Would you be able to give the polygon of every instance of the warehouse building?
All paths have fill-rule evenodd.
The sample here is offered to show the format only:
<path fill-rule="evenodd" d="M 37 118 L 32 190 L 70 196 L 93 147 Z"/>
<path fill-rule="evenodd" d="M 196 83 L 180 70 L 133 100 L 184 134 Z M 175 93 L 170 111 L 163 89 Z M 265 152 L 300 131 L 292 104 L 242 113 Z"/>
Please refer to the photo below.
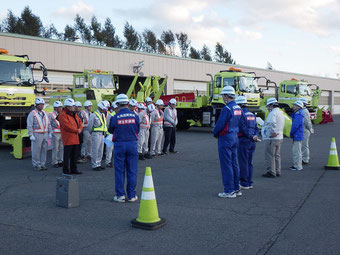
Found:
<path fill-rule="evenodd" d="M 228 69 L 230 65 L 221 63 L 170 56 L 98 46 L 79 43 L 13 34 L 5 33 L 0 33 L 0 48 L 4 48 L 8 50 L 10 54 L 17 55 L 27 54 L 31 60 L 38 60 L 44 63 L 49 72 L 49 77 L 50 83 L 42 85 L 47 87 L 49 92 L 55 89 L 65 89 L 72 85 L 72 74 L 83 72 L 84 69 L 99 69 L 105 71 L 110 71 L 119 76 L 120 83 L 119 85 L 122 92 L 126 91 L 138 69 L 141 77 L 144 77 L 152 75 L 164 77 L 168 77 L 166 89 L 166 94 L 193 92 L 200 94 L 205 94 L 206 88 L 206 82 L 210 80 L 206 74 L 214 74 L 222 70 Z M 336 114 L 340 114 L 340 80 L 331 78 L 308 75 L 236 65 L 238 68 L 248 72 L 255 72 L 257 76 L 264 76 L 278 84 L 283 80 L 294 78 L 307 80 L 309 83 L 316 84 L 323 90 L 320 100 L 320 105 L 328 107 Z M 265 94 L 274 94 L 273 86 L 269 91 L 265 90 Z"/>

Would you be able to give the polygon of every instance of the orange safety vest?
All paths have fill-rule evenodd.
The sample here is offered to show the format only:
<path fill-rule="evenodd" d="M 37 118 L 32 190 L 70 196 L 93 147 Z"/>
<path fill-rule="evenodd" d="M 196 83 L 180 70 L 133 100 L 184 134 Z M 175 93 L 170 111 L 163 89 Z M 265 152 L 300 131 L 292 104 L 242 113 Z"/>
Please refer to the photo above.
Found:
<path fill-rule="evenodd" d="M 36 118 L 39 126 L 39 128 L 33 129 L 33 133 L 44 133 L 48 132 L 48 126 L 49 122 L 48 121 L 48 117 L 45 111 L 41 111 L 44 113 L 45 126 L 40 116 L 39 115 L 37 110 L 33 110 L 32 112 Z"/>
<path fill-rule="evenodd" d="M 176 109 L 171 110 L 169 105 L 168 110 L 170 115 L 173 119 L 175 123 L 177 117 L 177 113 Z M 164 121 L 164 124 L 168 124 L 172 126 L 172 123 L 168 122 L 169 121 Z M 173 115 L 175 116 L 172 116 L 172 114 L 173 112 L 174 114 Z"/>
<path fill-rule="evenodd" d="M 90 112 L 89 114 L 85 111 L 87 110 L 84 110 L 82 111 L 83 115 L 84 118 L 83 119 L 84 124 L 83 122 L 83 127 L 87 127 L 88 125 L 89 120 L 89 116 Z"/>
<path fill-rule="evenodd" d="M 153 124 L 158 125 L 162 125 L 163 123 L 163 113 L 157 109 L 155 110 L 156 112 L 158 117 L 156 121 L 153 121 Z"/>
<path fill-rule="evenodd" d="M 146 128 L 150 128 L 150 121 L 149 117 L 146 113 L 145 111 L 143 114 L 144 117 L 140 123 L 140 127 Z"/>
<path fill-rule="evenodd" d="M 60 123 L 59 122 L 56 118 L 57 116 L 55 112 L 54 111 L 50 113 L 53 118 L 57 124 L 57 128 L 53 129 L 53 133 L 61 133 L 60 127 Z"/>

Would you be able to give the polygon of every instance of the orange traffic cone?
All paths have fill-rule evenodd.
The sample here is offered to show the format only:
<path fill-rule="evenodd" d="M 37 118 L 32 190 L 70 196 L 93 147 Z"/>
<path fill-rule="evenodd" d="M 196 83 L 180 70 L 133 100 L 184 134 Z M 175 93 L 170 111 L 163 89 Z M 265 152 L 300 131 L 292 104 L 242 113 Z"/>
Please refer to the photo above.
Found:
<path fill-rule="evenodd" d="M 143 185 L 140 205 L 138 217 L 131 221 L 132 227 L 134 227 L 149 230 L 154 230 L 160 228 L 166 224 L 166 220 L 163 218 L 159 218 L 158 210 L 157 205 L 154 188 L 152 176 L 150 167 L 146 167 L 145 175 Z"/>
<path fill-rule="evenodd" d="M 327 170 L 340 170 L 340 168 L 337 151 L 335 139 L 336 138 L 332 137 L 331 142 L 330 151 L 329 156 L 328 163 L 324 168 Z"/>

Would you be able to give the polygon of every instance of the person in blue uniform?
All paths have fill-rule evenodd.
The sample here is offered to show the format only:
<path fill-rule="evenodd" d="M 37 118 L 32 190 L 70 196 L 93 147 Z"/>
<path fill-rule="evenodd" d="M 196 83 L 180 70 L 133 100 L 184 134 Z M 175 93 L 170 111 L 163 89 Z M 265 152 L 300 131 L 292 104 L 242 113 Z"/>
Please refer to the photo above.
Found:
<path fill-rule="evenodd" d="M 240 122 L 240 131 L 238 135 L 239 136 L 238 159 L 240 174 L 240 188 L 246 190 L 253 188 L 253 183 L 252 179 L 253 173 L 253 168 L 252 161 L 256 146 L 256 141 L 259 141 L 258 136 L 258 129 L 256 121 L 256 116 L 246 108 L 247 100 L 244 96 L 238 96 L 235 101 L 242 109 L 243 114 Z"/>
<path fill-rule="evenodd" d="M 118 113 L 110 118 L 109 133 L 114 134 L 114 157 L 115 179 L 115 190 L 116 194 L 113 199 L 115 202 L 125 202 L 126 198 L 125 197 L 124 185 L 125 181 L 125 172 L 126 170 L 127 182 L 126 190 L 127 196 L 127 200 L 130 202 L 134 202 L 138 200 L 136 193 L 138 162 L 138 155 L 137 144 L 139 129 L 139 117 L 135 113 L 130 111 L 128 108 L 129 98 L 124 94 L 119 94 L 116 99 L 119 109 Z"/>
<path fill-rule="evenodd" d="M 239 170 L 237 160 L 238 136 L 240 119 L 242 115 L 242 110 L 235 102 L 235 89 L 231 86 L 225 86 L 222 90 L 221 94 L 223 99 L 226 104 L 223 108 L 221 112 L 213 132 L 214 137 L 218 139 L 218 150 L 222 175 L 222 179 L 224 187 L 224 191 L 218 194 L 219 197 L 224 198 L 234 198 L 242 195 L 239 184 Z"/>

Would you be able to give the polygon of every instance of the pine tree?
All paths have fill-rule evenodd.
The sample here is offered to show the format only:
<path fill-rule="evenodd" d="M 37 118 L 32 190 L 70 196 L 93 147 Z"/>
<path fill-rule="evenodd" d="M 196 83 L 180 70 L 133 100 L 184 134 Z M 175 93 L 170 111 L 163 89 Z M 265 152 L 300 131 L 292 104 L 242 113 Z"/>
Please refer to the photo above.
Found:
<path fill-rule="evenodd" d="M 76 30 L 72 27 L 68 25 L 66 25 L 64 30 L 63 39 L 67 41 L 74 41 L 78 39 L 77 35 L 76 34 Z"/>
<path fill-rule="evenodd" d="M 103 37 L 103 41 L 106 46 L 111 47 L 122 48 L 122 44 L 121 39 L 117 36 L 119 35 L 115 35 L 115 27 L 113 26 L 111 21 L 110 18 L 106 18 L 103 31 L 102 30 Z"/>
<path fill-rule="evenodd" d="M 22 12 L 20 17 L 17 22 L 17 28 L 19 33 L 22 34 L 34 36 L 42 36 L 43 31 L 44 29 L 41 21 L 39 17 L 35 15 L 34 15 L 28 6 L 26 6 Z"/>
<path fill-rule="evenodd" d="M 190 47 L 190 50 L 189 57 L 193 59 L 201 59 L 201 56 L 199 51 L 192 47 Z"/>
<path fill-rule="evenodd" d="M 232 59 L 232 58 L 230 53 L 226 50 L 224 48 L 219 42 L 217 42 L 215 48 L 215 60 L 218 62 L 233 64 L 237 63 Z"/>
<path fill-rule="evenodd" d="M 127 22 L 126 22 L 124 27 L 124 31 L 123 34 L 126 40 L 125 43 L 125 49 L 136 50 L 140 49 L 141 43 L 141 39 L 139 35 L 133 27 Z"/>
<path fill-rule="evenodd" d="M 208 46 L 204 44 L 202 49 L 201 52 L 201 56 L 203 60 L 210 61 L 212 60 L 210 49 L 207 47 Z"/>
<path fill-rule="evenodd" d="M 155 33 L 150 30 L 146 29 L 145 29 L 142 35 L 143 35 L 143 40 L 144 42 L 143 47 L 144 45 L 143 50 L 146 52 L 156 53 L 157 51 L 157 39 Z"/>
<path fill-rule="evenodd" d="M 188 35 L 186 33 L 180 32 L 182 33 L 176 34 L 177 41 L 180 48 L 181 54 L 181 56 L 186 58 L 187 56 L 191 41 L 188 39 Z"/>
<path fill-rule="evenodd" d="M 90 44 L 92 40 L 92 36 L 90 28 L 87 26 L 83 18 L 78 14 L 77 13 L 75 20 L 75 30 L 79 32 L 81 38 L 83 43 L 88 43 Z"/>
<path fill-rule="evenodd" d="M 166 50 L 166 54 L 169 55 L 174 55 L 174 48 L 176 43 L 174 33 L 170 30 L 167 31 L 163 31 L 162 36 L 161 34 L 161 39 L 164 45 Z"/>

